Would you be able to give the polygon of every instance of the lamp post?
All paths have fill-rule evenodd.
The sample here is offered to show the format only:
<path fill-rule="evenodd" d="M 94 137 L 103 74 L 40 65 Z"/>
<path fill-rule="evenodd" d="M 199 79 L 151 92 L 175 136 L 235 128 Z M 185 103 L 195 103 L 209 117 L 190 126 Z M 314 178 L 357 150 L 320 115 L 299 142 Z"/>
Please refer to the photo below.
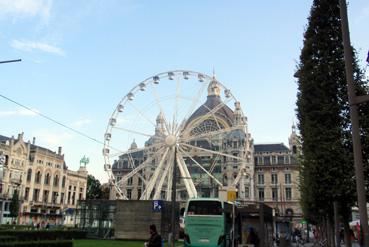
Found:
<path fill-rule="evenodd" d="M 350 114 L 352 126 L 352 136 L 354 156 L 356 183 L 360 220 L 361 230 L 364 242 L 363 241 L 364 246 L 369 246 L 369 232 L 367 211 L 366 202 L 366 195 L 363 169 L 362 150 L 360 138 L 360 134 L 358 110 L 358 104 L 369 101 L 369 95 L 360 96 L 356 96 L 355 91 L 353 77 L 353 69 L 352 64 L 353 60 L 352 55 L 352 49 L 350 43 L 350 39 L 348 21 L 346 0 L 340 0 L 339 3 L 340 7 L 341 23 L 342 34 L 344 49 L 344 53 L 348 96 L 350 107 Z"/>
<path fill-rule="evenodd" d="M 174 153 L 174 157 L 172 181 L 172 192 L 171 197 L 172 195 L 171 202 L 171 239 L 170 246 L 173 247 L 175 246 L 175 236 L 176 230 L 175 232 L 176 226 L 176 190 L 177 176 L 176 172 L 177 162 L 177 147 L 175 146 L 171 148 L 173 148 L 175 149 Z"/>

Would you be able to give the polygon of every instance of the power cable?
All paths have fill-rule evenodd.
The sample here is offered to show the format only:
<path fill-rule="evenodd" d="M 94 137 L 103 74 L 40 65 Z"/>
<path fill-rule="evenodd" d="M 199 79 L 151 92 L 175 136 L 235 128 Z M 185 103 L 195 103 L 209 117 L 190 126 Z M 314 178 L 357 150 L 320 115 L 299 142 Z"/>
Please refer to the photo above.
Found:
<path fill-rule="evenodd" d="M 1 94 L 0 93 L 0 97 L 1 97 L 15 104 L 32 112 L 50 121 L 67 129 L 75 133 L 91 140 L 97 143 L 104 145 L 104 143 L 92 137 L 91 137 L 84 133 L 80 131 L 66 125 L 54 119 L 43 114 L 28 107 L 20 103 L 5 96 Z"/>

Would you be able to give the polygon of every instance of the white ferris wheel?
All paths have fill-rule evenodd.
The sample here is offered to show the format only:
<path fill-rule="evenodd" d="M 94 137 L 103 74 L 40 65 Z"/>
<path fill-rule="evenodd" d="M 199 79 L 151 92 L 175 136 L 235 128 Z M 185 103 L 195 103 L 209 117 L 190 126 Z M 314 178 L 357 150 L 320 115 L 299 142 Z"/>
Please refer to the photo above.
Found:
<path fill-rule="evenodd" d="M 156 74 L 139 83 L 121 99 L 110 117 L 104 137 L 104 147 L 103 152 L 105 163 L 104 167 L 115 190 L 116 198 L 125 199 L 133 198 L 142 200 L 155 199 L 171 199 L 174 163 L 176 163 L 178 177 L 177 192 L 185 193 L 188 198 L 197 197 L 209 188 L 232 186 L 238 188 L 240 198 L 245 191 L 245 184 L 250 183 L 252 160 L 252 141 L 247 129 L 247 122 L 241 108 L 240 103 L 226 87 L 213 76 L 191 71 L 177 70 Z"/>

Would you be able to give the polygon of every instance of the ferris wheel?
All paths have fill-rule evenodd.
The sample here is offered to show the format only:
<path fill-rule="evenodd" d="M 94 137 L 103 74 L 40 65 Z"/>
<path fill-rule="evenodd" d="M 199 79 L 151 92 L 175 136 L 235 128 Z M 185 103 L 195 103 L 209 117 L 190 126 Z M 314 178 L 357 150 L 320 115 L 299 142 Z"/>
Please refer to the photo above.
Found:
<path fill-rule="evenodd" d="M 104 147 L 103 152 L 105 164 L 104 168 L 115 191 L 116 198 L 123 199 L 171 199 L 172 176 L 175 163 L 179 180 L 177 184 L 177 191 L 186 194 L 187 198 L 197 197 L 208 192 L 210 188 L 221 188 L 225 186 L 237 187 L 242 194 L 248 181 L 252 162 L 252 141 L 247 129 L 247 121 L 242 111 L 240 103 L 226 87 L 213 76 L 191 71 L 176 70 L 158 74 L 150 77 L 139 83 L 122 98 L 115 108 L 109 120 L 104 137 Z"/>

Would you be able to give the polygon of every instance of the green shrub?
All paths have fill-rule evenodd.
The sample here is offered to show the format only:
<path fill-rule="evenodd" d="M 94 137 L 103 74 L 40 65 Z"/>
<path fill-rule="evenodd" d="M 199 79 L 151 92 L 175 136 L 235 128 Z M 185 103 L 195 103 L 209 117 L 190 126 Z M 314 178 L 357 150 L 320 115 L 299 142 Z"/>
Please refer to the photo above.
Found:
<path fill-rule="evenodd" d="M 0 235 L 0 244 L 4 242 L 16 241 L 16 237 L 12 236 L 2 235 Z"/>
<path fill-rule="evenodd" d="M 66 240 L 62 241 L 34 241 L 14 242 L 8 242 L 0 243 L 0 247 L 73 247 L 73 242 L 69 240 L 70 241 L 64 241 Z"/>

